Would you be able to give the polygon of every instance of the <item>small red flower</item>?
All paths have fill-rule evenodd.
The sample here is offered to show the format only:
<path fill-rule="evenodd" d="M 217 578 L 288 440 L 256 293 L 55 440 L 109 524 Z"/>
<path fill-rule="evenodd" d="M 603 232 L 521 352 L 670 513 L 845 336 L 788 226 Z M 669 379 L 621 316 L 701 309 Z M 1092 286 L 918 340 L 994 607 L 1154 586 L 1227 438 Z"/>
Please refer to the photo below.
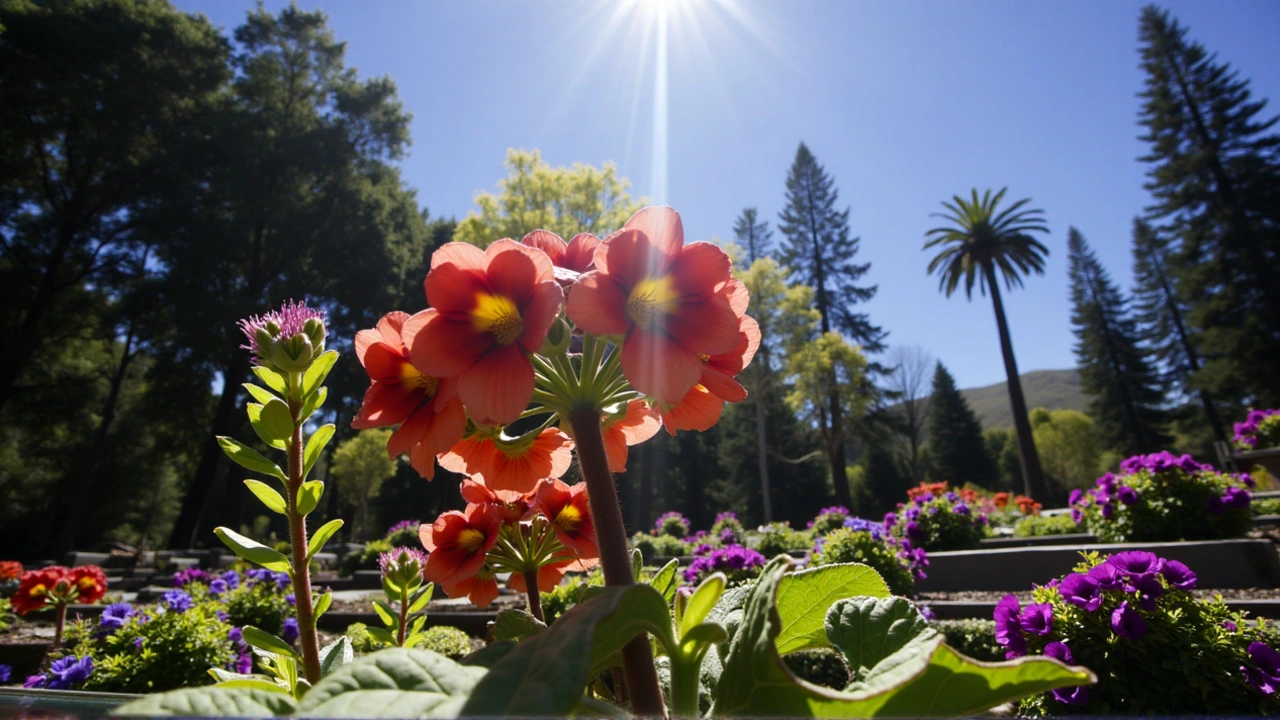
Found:
<path fill-rule="evenodd" d="M 701 357 L 730 352 L 738 341 L 739 321 L 726 289 L 730 279 L 731 262 L 721 248 L 702 241 L 685 246 L 679 213 L 668 207 L 647 207 L 636 213 L 623 228 L 606 238 L 593 255 L 596 269 L 581 276 L 569 292 L 568 315 L 583 331 L 598 335 L 625 335 L 621 353 L 621 370 L 635 389 L 666 403 L 678 403 L 698 381 L 702 368 Z"/>
<path fill-rule="evenodd" d="M 18 589 L 10 599 L 11 606 L 15 613 L 22 615 L 42 608 L 57 596 L 69 592 L 68 569 L 61 566 L 51 566 L 24 573 L 21 577 Z"/>
<path fill-rule="evenodd" d="M 643 400 L 635 399 L 629 402 L 624 411 L 606 415 L 602 421 L 602 432 L 610 471 L 618 473 L 625 472 L 629 453 L 628 447 L 650 440 L 662 426 L 660 415 Z"/>
<path fill-rule="evenodd" d="M 452 584 L 474 576 L 484 564 L 486 554 L 497 541 L 502 524 L 497 512 L 492 506 L 470 504 L 464 512 L 454 511 L 445 512 L 430 526 L 423 526 L 419 532 L 420 540 L 429 553 L 423 579 L 442 585 Z"/>
<path fill-rule="evenodd" d="M 994 494 L 993 503 L 997 509 L 1001 509 L 1005 508 L 1009 504 L 1010 496 L 1008 492 L 998 492 Z"/>
<path fill-rule="evenodd" d="M 495 491 L 512 491 L 523 494 L 535 491 L 539 480 L 562 476 L 571 465 L 573 443 L 565 433 L 555 428 L 547 428 L 537 435 L 508 438 L 495 429 L 486 429 L 460 441 L 439 458 L 441 466 L 454 472 L 467 475 Z"/>
<path fill-rule="evenodd" d="M 11 582 L 20 579 L 23 572 L 23 565 L 16 561 L 0 561 L 0 582 Z"/>
<path fill-rule="evenodd" d="M 472 478 L 464 478 L 461 484 L 460 492 L 464 500 L 473 504 L 490 504 L 497 512 L 504 524 L 518 523 L 528 512 L 532 504 L 532 499 L 530 495 L 508 490 L 493 490 L 482 483 Z"/>
<path fill-rule="evenodd" d="M 528 354 L 538 351 L 560 309 L 564 293 L 555 280 L 552 262 L 544 252 L 504 238 L 483 250 L 464 243 L 448 243 L 434 253 L 431 268 L 424 282 L 430 309 L 407 320 L 403 329 L 414 366 L 435 377 L 458 377 L 458 393 L 470 416 L 479 423 L 497 424 L 514 422 L 529 403 L 534 389 L 535 375 Z"/>
<path fill-rule="evenodd" d="M 107 581 L 103 570 L 94 564 L 72 568 L 68 575 L 68 581 L 74 588 L 77 594 L 74 600 L 79 603 L 88 604 L 94 604 L 105 595 L 107 588 Z"/>
<path fill-rule="evenodd" d="M 699 381 L 680 402 L 673 405 L 658 403 L 663 422 L 669 434 L 674 436 L 676 430 L 691 430 L 704 431 L 714 426 L 719 419 L 725 402 L 740 402 L 747 397 L 747 392 L 735 378 L 752 360 L 761 342 L 761 335 L 758 324 L 753 318 L 744 315 L 739 318 L 739 343 L 727 353 L 704 357 Z"/>
<path fill-rule="evenodd" d="M 535 502 L 536 508 L 550 523 L 559 541 L 582 558 L 593 558 L 599 556 L 594 525 L 590 510 L 586 484 L 580 483 L 570 486 L 557 479 L 543 483 L 537 494 Z"/>
<path fill-rule="evenodd" d="M 522 244 L 540 249 L 547 254 L 555 267 L 581 274 L 594 268 L 594 253 L 601 241 L 597 236 L 589 233 L 581 233 L 574 236 L 568 244 L 559 236 L 549 231 L 539 229 L 528 234 L 521 240 Z"/>
<path fill-rule="evenodd" d="M 392 458 L 409 451 L 411 465 L 426 479 L 434 477 L 436 455 L 446 451 L 464 435 L 466 424 L 465 410 L 456 395 L 456 379 L 442 379 L 421 373 L 410 361 L 410 354 L 402 335 L 403 327 L 411 318 L 404 312 L 391 312 L 380 319 L 375 329 L 358 331 L 355 341 L 355 353 L 372 381 L 352 425 L 356 430 L 401 424 L 388 441 L 387 451 Z"/>
<path fill-rule="evenodd" d="M 493 571 L 485 564 L 474 575 L 455 582 L 442 585 L 443 591 L 451 598 L 467 597 L 476 607 L 487 608 L 499 595 L 499 588 Z"/>

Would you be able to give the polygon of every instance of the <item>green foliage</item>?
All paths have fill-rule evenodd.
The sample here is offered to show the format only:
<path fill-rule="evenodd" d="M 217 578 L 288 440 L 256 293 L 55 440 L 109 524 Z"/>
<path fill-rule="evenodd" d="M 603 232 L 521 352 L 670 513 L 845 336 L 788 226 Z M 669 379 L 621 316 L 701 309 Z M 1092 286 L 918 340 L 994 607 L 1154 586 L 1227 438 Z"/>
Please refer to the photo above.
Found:
<path fill-rule="evenodd" d="M 349 504 L 359 510 L 360 526 L 355 536 L 364 540 L 368 534 L 368 507 L 370 498 L 376 495 L 384 481 L 394 476 L 396 471 L 396 461 L 387 455 L 386 447 L 392 431 L 384 429 L 364 430 L 339 445 L 333 455 L 333 463 L 330 469 L 331 476 L 337 480 L 337 486 Z M 395 546 L 404 543 L 391 543 Z"/>
<path fill-rule="evenodd" d="M 827 647 L 797 652 L 783 657 L 783 661 L 791 672 L 800 680 L 834 690 L 842 690 L 849 684 L 850 674 L 848 666 L 839 652 Z"/>
<path fill-rule="evenodd" d="M 1209 512 L 1208 504 L 1223 497 L 1228 488 L 1244 486 L 1236 478 L 1210 469 L 1191 472 L 1176 466 L 1158 472 L 1142 469 L 1135 473 L 1116 476 L 1117 485 L 1131 487 L 1137 494 L 1136 500 L 1130 504 L 1113 501 L 1110 505 L 1112 517 L 1108 519 L 1104 514 L 1104 508 L 1088 493 L 1082 503 L 1086 527 L 1102 542 L 1152 542 L 1235 538 L 1245 536 L 1251 526 L 1252 514 L 1248 508 L 1224 507 L 1220 513 Z"/>
<path fill-rule="evenodd" d="M 238 588 L 228 591 L 225 597 L 225 611 L 228 617 L 227 622 L 236 627 L 252 626 L 274 635 L 280 635 L 284 620 L 293 614 L 293 610 L 286 601 L 286 594 L 292 590 L 287 586 L 282 590 L 277 588 L 275 583 L 258 581 L 251 584 L 243 581 Z"/>
<path fill-rule="evenodd" d="M 472 642 L 470 637 L 463 631 L 451 626 L 440 625 L 427 628 L 423 634 L 423 638 L 419 644 L 422 649 L 429 650 L 456 660 L 472 652 Z"/>
<path fill-rule="evenodd" d="M 389 552 L 393 547 L 387 540 L 374 540 L 365 544 L 362 550 L 349 553 L 341 560 L 339 572 L 341 576 L 351 576 L 358 570 L 373 570 L 378 569 L 378 558 L 382 553 Z"/>
<path fill-rule="evenodd" d="M 1280 515 L 1280 497 L 1268 497 L 1264 498 L 1254 498 L 1251 503 L 1251 510 L 1255 516 L 1266 515 Z"/>
<path fill-rule="evenodd" d="M 631 538 L 630 547 L 640 551 L 645 562 L 652 562 L 655 557 L 682 557 L 688 555 L 690 551 L 689 545 L 675 537 L 668 535 L 653 535 L 646 533 L 638 533 Z"/>
<path fill-rule="evenodd" d="M 851 517 L 847 508 L 836 506 L 825 509 L 814 518 L 808 530 L 815 536 L 819 537 L 844 527 L 844 522 Z"/>
<path fill-rule="evenodd" d="M 896 537 L 908 539 L 914 547 L 923 548 L 931 552 L 976 549 L 987 532 L 987 528 L 980 520 L 976 508 L 962 514 L 954 511 L 961 505 L 968 505 L 961 502 L 954 502 L 941 495 L 926 501 L 919 497 L 909 503 L 897 513 L 897 521 L 891 529 Z M 910 531 L 910 523 L 915 523 L 916 529 L 914 533 Z"/>
<path fill-rule="evenodd" d="M 583 601 L 588 588 L 605 586 L 602 572 L 597 569 L 585 575 L 579 574 L 572 574 L 566 577 L 564 581 L 549 592 L 541 593 L 541 600 L 546 624 L 550 625 L 568 610 Z"/>
<path fill-rule="evenodd" d="M 1051 516 L 1033 515 L 1028 515 L 1018 520 L 1014 527 L 1013 536 L 1018 537 L 1037 537 L 1085 532 L 1085 529 L 1075 522 L 1069 514 Z"/>
<path fill-rule="evenodd" d="M 1071 290 L 1073 331 L 1077 339 L 1075 350 L 1083 389 L 1090 396 L 1089 413 L 1098 425 L 1098 433 L 1109 449 L 1128 454 L 1152 452 L 1167 446 L 1173 440 L 1163 431 L 1168 419 L 1161 406 L 1166 400 L 1147 348 L 1143 347 L 1141 333 L 1128 301 L 1111 279 L 1081 234 L 1073 227 L 1068 231 L 1069 275 Z M 1054 475 L 1044 446 L 1037 436 L 1036 441 L 1049 475 Z"/>
<path fill-rule="evenodd" d="M 991 620 L 967 619 L 934 621 L 933 625 L 945 638 L 948 645 L 963 655 L 984 662 L 999 662 L 1005 660 L 1006 649 L 994 641 L 995 623 Z"/>
<path fill-rule="evenodd" d="M 345 635 L 350 641 L 355 653 L 359 655 L 367 654 L 380 649 L 385 646 L 380 642 L 370 633 L 366 624 L 362 623 L 354 623 L 348 626 Z"/>
<path fill-rule="evenodd" d="M 1030 415 L 1033 435 L 1047 477 L 1059 491 L 1092 486 L 1101 469 L 1101 453 L 1094 421 L 1084 413 L 1072 410 L 1056 410 L 1051 412 L 1037 407 Z"/>
<path fill-rule="evenodd" d="M 155 608 L 144 609 L 151 619 L 145 621 L 139 616 L 128 619 L 121 628 L 110 634 L 99 633 L 96 620 L 82 620 L 68 625 L 65 640 L 65 653 L 82 657 L 89 655 L 94 658 L 94 670 L 81 689 L 95 691 L 129 693 L 150 693 L 209 684 L 214 681 L 208 673 L 209 668 L 225 668 L 237 657 L 227 634 L 230 626 L 217 617 L 217 603 L 203 602 L 184 612 L 157 612 Z M 134 644 L 140 639 L 140 647 Z"/>
<path fill-rule="evenodd" d="M 1030 653 L 1042 652 L 1048 642 L 1064 642 L 1070 650 L 1074 662 L 1092 669 L 1099 682 L 1090 688 L 1087 705 L 1070 707 L 1045 694 L 1023 701 L 1020 710 L 1029 715 L 1131 715 L 1164 716 L 1195 715 L 1216 716 L 1270 715 L 1280 711 L 1280 697 L 1265 697 L 1248 686 L 1241 667 L 1252 667 L 1246 648 L 1250 642 L 1267 640 L 1262 633 L 1249 627 L 1242 613 L 1230 611 L 1219 597 L 1198 600 L 1188 592 L 1173 587 L 1159 572 L 1153 576 L 1165 591 L 1150 610 L 1142 609 L 1137 593 L 1126 591 L 1123 586 L 1102 592 L 1102 605 L 1093 613 L 1065 601 L 1056 587 L 1037 586 L 1033 593 L 1034 601 L 1051 605 L 1053 617 L 1052 630 L 1046 635 L 1027 634 L 1026 639 Z M 1124 601 L 1145 620 L 1145 632 L 1134 638 L 1122 637 L 1112 630 L 1111 614 Z M 1106 559 L 1092 552 L 1074 569 L 1082 574 Z"/>
<path fill-rule="evenodd" d="M 831 533 L 819 541 L 820 549 L 811 560 L 811 565 L 816 566 L 847 563 L 860 563 L 873 569 L 881 576 L 895 595 L 910 596 L 914 591 L 914 577 L 906 561 L 898 557 L 897 550 L 868 532 L 842 528 Z"/>
<path fill-rule="evenodd" d="M 992 459 L 987 453 L 980 424 L 956 386 L 954 378 L 939 361 L 935 370 L 928 414 L 929 444 L 935 478 L 958 487 L 970 483 L 984 487 L 994 487 L 997 483 L 997 472 Z"/>
<path fill-rule="evenodd" d="M 793 551 L 803 551 L 808 550 L 812 547 L 813 539 L 810 533 L 792 529 L 788 523 L 780 522 L 774 522 L 767 526 L 759 532 L 754 534 L 754 542 L 750 545 L 767 558 L 773 557 Z"/>

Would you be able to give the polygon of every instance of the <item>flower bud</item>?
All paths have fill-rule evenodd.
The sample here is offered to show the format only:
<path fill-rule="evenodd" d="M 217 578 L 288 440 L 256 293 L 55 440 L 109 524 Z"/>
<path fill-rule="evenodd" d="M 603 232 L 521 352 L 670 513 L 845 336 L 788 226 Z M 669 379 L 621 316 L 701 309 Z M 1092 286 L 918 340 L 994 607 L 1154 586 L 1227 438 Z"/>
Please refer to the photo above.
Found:
<path fill-rule="evenodd" d="M 409 591 L 416 589 L 422 582 L 422 573 L 426 563 L 425 555 L 421 551 L 407 547 L 399 547 L 380 555 L 379 561 L 382 577 L 399 588 Z"/>
<path fill-rule="evenodd" d="M 539 350 L 539 354 L 546 356 L 564 353 L 569 346 L 571 332 L 562 318 L 556 317 L 551 325 L 545 338 Z"/>
<path fill-rule="evenodd" d="M 271 362 L 278 368 L 286 372 L 303 372 L 309 368 L 316 355 L 310 340 L 304 333 L 298 333 L 287 339 L 276 339 L 271 346 Z"/>
<path fill-rule="evenodd" d="M 310 318 L 303 324 L 303 331 L 309 339 L 313 348 L 314 354 L 317 356 L 324 352 L 326 333 L 326 329 L 323 322 L 317 318 Z"/>

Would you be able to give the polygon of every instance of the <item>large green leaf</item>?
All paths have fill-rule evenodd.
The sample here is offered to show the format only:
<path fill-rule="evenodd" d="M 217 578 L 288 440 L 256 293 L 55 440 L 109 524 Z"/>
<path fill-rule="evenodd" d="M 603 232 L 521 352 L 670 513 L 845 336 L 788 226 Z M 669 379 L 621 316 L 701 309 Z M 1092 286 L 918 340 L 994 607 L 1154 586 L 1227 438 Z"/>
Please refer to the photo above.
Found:
<path fill-rule="evenodd" d="M 829 646 L 824 624 L 828 609 L 838 600 L 856 596 L 887 597 L 891 594 L 886 584 L 876 571 L 865 565 L 851 563 L 826 565 L 784 575 L 778 587 L 777 611 L 782 623 L 777 642 L 778 654 L 785 655 L 799 651 Z"/>
<path fill-rule="evenodd" d="M 228 437 L 219 436 L 217 440 L 221 448 L 228 457 L 241 466 L 253 471 L 271 475 L 283 481 L 286 477 L 283 471 L 274 463 L 256 451 L 240 442 Z"/>
<path fill-rule="evenodd" d="M 247 479 L 243 482 L 257 498 L 269 509 L 279 514 L 286 514 L 287 510 L 285 499 L 273 488 L 259 481 L 251 479 Z"/>
<path fill-rule="evenodd" d="M 907 599 L 899 597 L 880 598 L 868 597 L 855 597 L 841 600 L 831 606 L 826 618 L 826 633 L 833 646 L 843 654 L 853 672 L 853 682 L 866 681 L 873 668 L 880 674 L 913 658 L 926 661 L 930 654 L 922 649 L 938 634 Z"/>
<path fill-rule="evenodd" d="M 322 550 L 324 545 L 332 536 L 335 532 L 343 526 L 343 522 L 340 518 L 327 522 L 314 532 L 308 543 L 308 560 L 315 557 L 316 554 Z"/>
<path fill-rule="evenodd" d="M 316 391 L 324 381 L 336 362 L 339 353 L 334 350 L 329 350 L 314 359 L 311 365 L 304 374 L 302 392 L 303 398 Z"/>
<path fill-rule="evenodd" d="M 295 506 L 298 513 L 305 516 L 315 510 L 318 506 L 324 491 L 324 482 L 316 480 L 304 482 L 298 489 Z"/>
<path fill-rule="evenodd" d="M 264 444 L 279 450 L 284 450 L 288 447 L 285 439 L 273 436 L 268 430 L 264 422 L 262 417 L 264 405 L 256 403 L 249 403 L 246 408 L 247 414 L 252 428 Z"/>
<path fill-rule="evenodd" d="M 1071 668 L 1049 658 L 1027 658 L 1005 663 L 978 663 L 954 652 L 937 636 L 917 648 L 923 660 L 898 664 L 898 669 L 882 673 L 873 667 L 869 683 L 853 692 L 838 692 L 811 685 L 793 676 L 777 652 L 777 639 L 783 624 L 774 602 L 782 580 L 792 563 L 781 556 L 768 564 L 748 597 L 741 625 L 731 643 L 720 680 L 714 691 L 713 716 L 842 717 L 902 716 L 921 717 L 973 714 L 1016 699 L 1058 688 L 1094 682 L 1093 674 L 1082 668 Z"/>
<path fill-rule="evenodd" d="M 294 700 L 286 694 L 261 689 L 203 687 L 183 689 L 159 694 L 148 695 L 114 709 L 111 714 L 118 717 L 139 716 L 209 717 L 269 717 L 290 714 L 295 708 Z"/>
<path fill-rule="evenodd" d="M 335 670 L 315 685 L 304 697 L 297 710 L 297 716 L 312 718 L 325 717 L 382 717 L 399 718 L 422 717 L 457 717 L 464 701 L 487 671 L 482 668 L 465 666 L 431 651 L 393 648 L 374 653 Z"/>
<path fill-rule="evenodd" d="M 272 369 L 264 366 L 254 366 L 252 369 L 253 373 L 271 389 L 278 393 L 283 395 L 287 390 L 287 382 L 284 376 Z"/>
<path fill-rule="evenodd" d="M 291 569 L 288 558 L 280 552 L 261 544 L 226 527 L 217 527 L 214 531 L 217 536 L 240 557 L 270 570 L 278 572 L 287 572 Z"/>
<path fill-rule="evenodd" d="M 572 608 L 557 620 L 553 631 L 546 631 L 525 639 L 498 661 L 480 682 L 463 708 L 463 714 L 474 717 L 520 716 L 535 717 L 565 716 L 577 706 L 591 677 L 603 669 L 603 663 L 640 632 L 651 632 L 670 648 L 674 644 L 669 610 L 663 596 L 650 586 L 641 584 L 622 587 L 605 587 L 590 599 Z"/>
<path fill-rule="evenodd" d="M 519 641 L 542 632 L 547 629 L 547 625 L 526 611 L 517 609 L 504 609 L 497 612 L 492 631 L 492 636 L 495 641 L 510 640 Z"/>
<path fill-rule="evenodd" d="M 688 600 L 680 620 L 678 636 L 682 637 L 693 628 L 705 620 L 720 598 L 724 591 L 727 580 L 723 573 L 714 573 L 699 584 L 692 596 Z"/>
<path fill-rule="evenodd" d="M 673 558 L 650 579 L 649 584 L 663 595 L 669 605 L 673 602 L 680 584 L 679 579 L 679 561 Z"/>

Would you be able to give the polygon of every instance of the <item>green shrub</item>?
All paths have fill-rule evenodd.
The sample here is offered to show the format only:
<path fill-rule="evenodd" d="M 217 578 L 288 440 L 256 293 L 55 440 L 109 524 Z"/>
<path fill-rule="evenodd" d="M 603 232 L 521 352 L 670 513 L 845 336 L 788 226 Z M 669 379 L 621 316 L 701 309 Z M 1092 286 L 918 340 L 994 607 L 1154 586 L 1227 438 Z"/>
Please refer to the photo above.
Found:
<path fill-rule="evenodd" d="M 644 533 L 638 533 L 631 538 L 631 547 L 640 551 L 645 562 L 653 562 L 655 557 L 681 557 L 689 554 L 690 550 L 689 546 L 678 538 L 667 535 L 652 535 Z"/>
<path fill-rule="evenodd" d="M 98 619 L 76 621 L 67 628 L 63 655 L 92 656 L 94 663 L 93 672 L 79 689 L 108 692 L 147 693 L 212 684 L 214 680 L 207 671 L 211 668 L 229 668 L 237 655 L 228 636 L 230 626 L 219 619 L 217 602 L 202 602 L 183 612 L 159 611 L 154 607 L 139 608 L 140 614 L 128 619 L 115 632 L 103 632 Z"/>
<path fill-rule="evenodd" d="M 986 518 L 979 510 L 966 502 L 954 491 L 936 495 L 929 493 L 918 494 L 896 512 L 886 516 L 886 524 L 895 536 L 910 541 L 913 547 L 923 548 L 929 552 L 976 549 L 987 534 Z"/>
<path fill-rule="evenodd" d="M 677 511 L 669 511 L 660 516 L 655 524 L 654 533 L 660 536 L 667 536 L 679 539 L 683 539 L 689 535 L 691 529 L 689 520 Z"/>
<path fill-rule="evenodd" d="M 582 601 L 584 595 L 588 587 L 605 585 L 602 572 L 598 568 L 586 575 L 576 574 L 568 575 L 562 583 L 548 592 L 541 594 L 541 602 L 546 622 L 550 624 L 570 608 Z"/>
<path fill-rule="evenodd" d="M 428 628 L 424 633 L 424 638 L 418 647 L 438 653 L 454 659 L 460 658 L 472 651 L 472 642 L 470 637 L 463 631 L 455 627 L 442 625 Z"/>
<path fill-rule="evenodd" d="M 850 671 L 841 654 L 830 648 L 821 648 L 789 654 L 782 659 L 793 673 L 802 679 L 813 684 L 841 691 L 849 684 Z"/>
<path fill-rule="evenodd" d="M 1057 515 L 1051 516 L 1029 515 L 1019 520 L 1014 527 L 1013 537 L 1038 537 L 1078 533 L 1086 531 L 1069 515 Z"/>
<path fill-rule="evenodd" d="M 744 544 L 746 537 L 746 531 L 734 512 L 722 512 L 717 515 L 709 533 L 709 537 L 719 544 Z"/>
<path fill-rule="evenodd" d="M 804 551 L 812 548 L 813 540 L 809 533 L 794 530 L 786 522 L 773 522 L 754 535 L 753 542 L 748 543 L 767 558 L 771 558 L 794 551 Z"/>
<path fill-rule="evenodd" d="M 870 567 L 879 573 L 893 593 L 897 595 L 910 596 L 914 590 L 914 578 L 906 560 L 899 557 L 897 550 L 870 532 L 841 528 L 819 540 L 820 548 L 810 561 L 810 566 L 846 563 L 860 563 Z"/>
<path fill-rule="evenodd" d="M 379 556 L 385 552 L 389 552 L 393 546 L 385 540 L 373 540 L 366 544 L 362 551 L 352 552 L 343 557 L 339 570 L 340 576 L 350 576 L 359 570 L 375 570 L 379 567 L 378 562 Z"/>
<path fill-rule="evenodd" d="M 421 548 L 419 533 L 420 522 L 408 520 L 398 523 L 390 529 L 384 540 L 391 547 L 406 547 Z"/>
<path fill-rule="evenodd" d="M 823 508 L 809 525 L 809 530 L 816 536 L 821 536 L 843 527 L 845 521 L 853 516 L 848 509 L 841 506 L 833 506 L 827 508 Z"/>
<path fill-rule="evenodd" d="M 947 645 L 967 656 L 977 660 L 992 662 L 1004 661 L 1006 650 L 994 641 L 995 624 L 993 620 L 969 619 L 965 620 L 954 620 L 934 621 L 935 628 L 945 636 Z"/>
<path fill-rule="evenodd" d="M 1254 498 L 1251 504 L 1252 511 L 1254 516 L 1269 515 L 1280 515 L 1280 497 L 1269 497 L 1265 498 Z"/>
<path fill-rule="evenodd" d="M 382 644 L 369 633 L 366 623 L 354 623 L 349 625 L 345 633 L 346 637 L 350 640 L 354 652 L 361 655 L 370 653 L 382 648 Z"/>
<path fill-rule="evenodd" d="M 226 593 L 224 609 L 227 615 L 227 623 L 236 627 L 251 625 L 272 634 L 280 635 L 285 619 L 293 614 L 293 609 L 286 600 L 286 594 L 291 592 L 291 586 L 281 589 L 272 581 L 251 583 L 242 581 L 241 586 Z"/>

